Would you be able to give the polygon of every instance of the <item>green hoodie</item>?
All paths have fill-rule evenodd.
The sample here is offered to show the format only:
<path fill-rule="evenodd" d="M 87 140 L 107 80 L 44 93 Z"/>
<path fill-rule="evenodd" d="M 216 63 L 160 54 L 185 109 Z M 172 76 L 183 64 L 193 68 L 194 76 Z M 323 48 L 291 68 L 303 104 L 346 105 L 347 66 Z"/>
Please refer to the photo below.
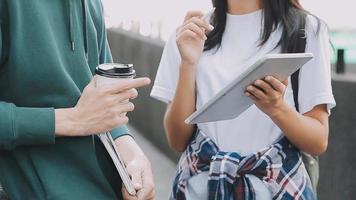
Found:
<path fill-rule="evenodd" d="M 91 81 L 95 67 L 101 63 L 113 62 L 107 40 L 103 18 L 102 7 L 100 0 L 38 0 L 0 0 L 0 182 L 12 200 L 70 199 L 100 200 L 117 199 L 120 193 L 120 180 L 108 155 L 97 137 L 55 138 L 55 128 L 54 109 L 72 107 L 76 104 L 84 87 Z M 127 127 L 120 127 L 111 131 L 114 139 L 128 133 Z"/>

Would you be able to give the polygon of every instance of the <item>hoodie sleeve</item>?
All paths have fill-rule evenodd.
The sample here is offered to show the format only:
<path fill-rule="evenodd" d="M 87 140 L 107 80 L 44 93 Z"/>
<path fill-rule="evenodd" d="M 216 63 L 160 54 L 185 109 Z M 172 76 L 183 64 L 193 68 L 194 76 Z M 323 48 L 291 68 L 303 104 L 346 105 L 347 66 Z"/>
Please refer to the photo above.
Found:
<path fill-rule="evenodd" d="M 18 146 L 30 145 L 51 144 L 55 144 L 55 117 L 53 108 L 31 108 L 17 107 L 13 104 L 0 101 L 0 149 L 4 149 L 9 150 L 13 149 Z"/>
<path fill-rule="evenodd" d="M 55 143 L 54 108 L 28 108 L 18 107 L 14 104 L 5 102 L 0 99 L 0 150 L 11 150 L 18 146 L 46 144 L 51 144 Z M 8 30 L 8 19 L 7 4 L 5 0 L 0 0 L 0 71 L 4 64 L 8 53 L 9 41 L 7 32 Z"/>

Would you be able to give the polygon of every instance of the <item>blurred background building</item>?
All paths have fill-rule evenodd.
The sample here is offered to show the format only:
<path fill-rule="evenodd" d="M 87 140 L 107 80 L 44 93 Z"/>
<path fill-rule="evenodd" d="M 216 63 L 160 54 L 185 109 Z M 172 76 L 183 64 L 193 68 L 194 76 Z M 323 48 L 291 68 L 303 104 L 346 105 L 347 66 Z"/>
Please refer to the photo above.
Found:
<path fill-rule="evenodd" d="M 333 68 L 333 78 L 332 82 L 335 97 L 338 105 L 332 112 L 330 120 L 330 132 L 329 147 L 327 153 L 320 157 L 320 180 L 318 190 L 319 200 L 349 200 L 356 199 L 356 155 L 354 151 L 356 144 L 356 8 L 356 2 L 352 0 L 340 0 L 336 1 L 326 0 L 301 0 L 304 7 L 309 11 L 326 21 L 330 28 L 330 38 L 335 50 L 332 58 Z M 133 63 L 139 76 L 147 76 L 154 80 L 164 44 L 168 38 L 182 22 L 186 12 L 190 10 L 200 10 L 207 12 L 212 9 L 211 0 L 102 0 L 105 8 L 105 18 L 108 30 L 108 37 L 115 61 L 123 63 Z M 136 111 L 130 114 L 131 129 L 137 140 L 151 160 L 156 180 L 157 200 L 163 200 L 168 198 L 177 160 L 179 156 L 168 147 L 162 123 L 166 105 L 149 97 L 151 87 L 140 90 L 140 97 L 136 100 Z M 0 185 L 0 200 L 2 196 Z"/>
<path fill-rule="evenodd" d="M 208 11 L 212 8 L 211 1 L 207 0 L 153 0 L 149 1 L 137 0 L 103 0 L 106 12 L 107 28 L 120 28 L 124 30 L 135 32 L 141 35 L 160 40 L 166 41 L 175 29 L 181 22 L 187 10 L 197 10 Z M 336 49 L 344 49 L 344 57 L 346 63 L 356 64 L 356 13 L 354 9 L 356 5 L 356 1 L 350 0 L 329 1 L 321 0 L 301 0 L 304 7 L 309 11 L 326 21 L 330 28 L 330 37 Z M 335 63 L 337 59 L 337 54 L 335 54 L 332 60 Z"/>
<path fill-rule="evenodd" d="M 335 50 L 332 59 L 333 74 L 332 83 L 335 97 L 338 105 L 332 112 L 330 120 L 330 132 L 329 147 L 327 153 L 320 157 L 320 180 L 318 189 L 319 199 L 324 200 L 350 200 L 356 198 L 356 156 L 354 149 L 356 142 L 356 24 L 356 2 L 352 0 L 340 0 L 336 1 L 324 0 L 300 0 L 306 9 L 326 21 L 330 28 L 330 38 Z M 103 0 L 108 31 L 108 36 L 115 62 L 134 63 L 139 76 L 147 76 L 154 80 L 164 44 L 168 38 L 182 22 L 186 12 L 190 10 L 201 10 L 206 12 L 212 9 L 210 0 L 152 0 L 148 1 L 140 0 Z M 166 105 L 149 97 L 151 87 L 140 90 L 140 97 L 136 101 L 136 111 L 130 114 L 130 123 L 138 141 L 142 145 L 152 162 L 157 183 L 157 200 L 167 199 L 175 169 L 175 164 L 179 156 L 168 147 L 162 123 Z"/>

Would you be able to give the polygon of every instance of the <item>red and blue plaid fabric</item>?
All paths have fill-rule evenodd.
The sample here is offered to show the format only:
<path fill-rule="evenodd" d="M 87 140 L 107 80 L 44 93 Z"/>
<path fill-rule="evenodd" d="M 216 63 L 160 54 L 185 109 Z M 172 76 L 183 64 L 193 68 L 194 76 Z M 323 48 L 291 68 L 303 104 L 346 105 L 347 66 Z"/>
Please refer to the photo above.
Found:
<path fill-rule="evenodd" d="M 255 200 L 255 194 L 253 186 L 246 174 L 254 175 L 264 182 L 270 191 L 274 200 L 315 200 L 316 196 L 302 161 L 300 152 L 284 137 L 274 144 L 269 147 L 248 156 L 241 156 L 237 153 L 220 151 L 217 145 L 208 137 L 203 132 L 198 131 L 194 138 L 181 157 L 173 186 L 173 190 L 170 199 L 173 200 L 185 200 L 185 194 L 188 180 L 193 176 L 203 172 L 209 171 L 208 187 L 209 195 L 209 200 Z"/>

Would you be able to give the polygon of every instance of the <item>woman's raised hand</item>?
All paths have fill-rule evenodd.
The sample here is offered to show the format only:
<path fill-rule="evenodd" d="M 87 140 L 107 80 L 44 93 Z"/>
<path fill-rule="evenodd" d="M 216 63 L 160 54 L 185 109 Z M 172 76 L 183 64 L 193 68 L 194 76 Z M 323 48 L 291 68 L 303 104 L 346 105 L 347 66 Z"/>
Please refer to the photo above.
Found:
<path fill-rule="evenodd" d="M 203 51 L 205 40 L 207 39 L 206 32 L 211 31 L 215 28 L 207 22 L 202 19 L 203 13 L 199 11 L 191 11 L 187 13 L 187 14 L 182 25 L 177 29 L 176 40 L 179 51 L 181 56 L 182 62 L 187 64 L 196 66 Z"/>

